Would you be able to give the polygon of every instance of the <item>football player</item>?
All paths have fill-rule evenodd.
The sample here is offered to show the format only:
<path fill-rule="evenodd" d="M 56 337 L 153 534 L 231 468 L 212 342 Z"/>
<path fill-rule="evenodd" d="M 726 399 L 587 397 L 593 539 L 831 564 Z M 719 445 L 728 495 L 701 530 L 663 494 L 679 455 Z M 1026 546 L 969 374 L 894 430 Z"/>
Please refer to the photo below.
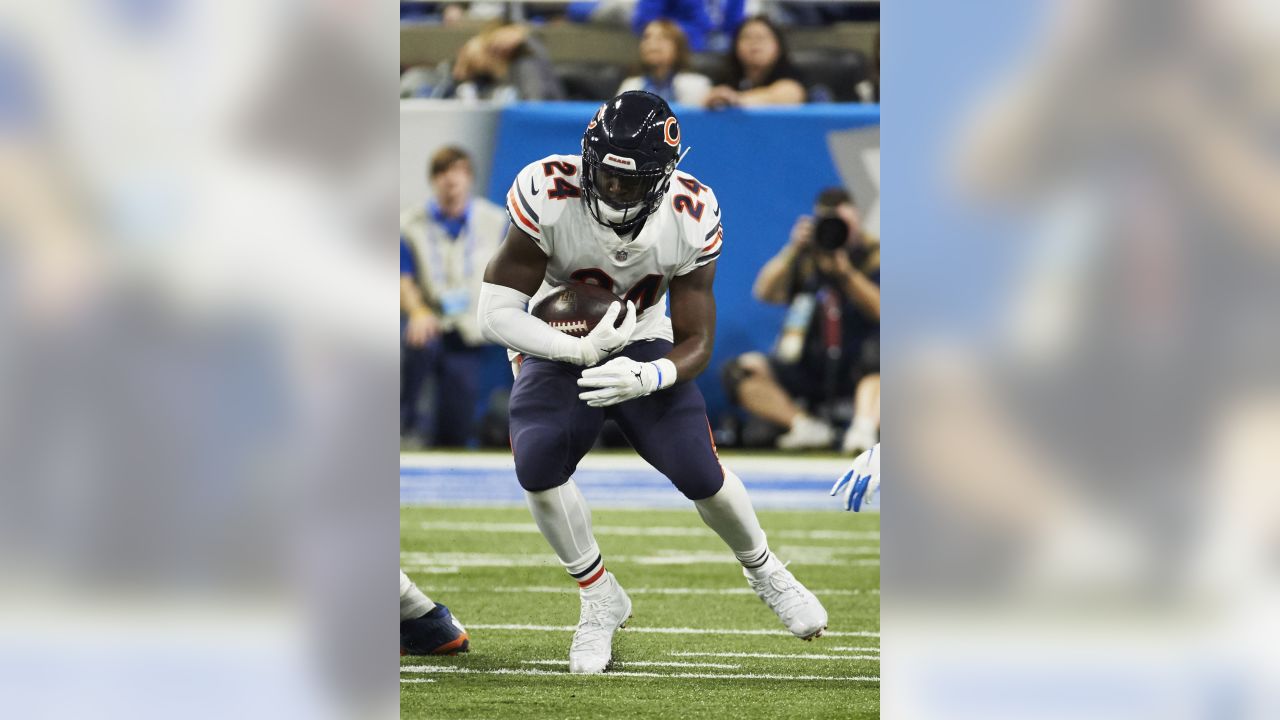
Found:
<path fill-rule="evenodd" d="M 847 510 L 857 512 L 873 498 L 877 496 L 880 486 L 880 444 L 876 443 L 872 448 L 860 454 L 854 461 L 850 470 L 837 480 L 829 494 L 834 496 L 843 491 Z"/>
<path fill-rule="evenodd" d="M 453 616 L 446 606 L 432 602 L 410 579 L 401 569 L 400 576 L 400 631 L 401 655 L 452 655 L 469 650 L 469 636 L 465 629 Z"/>
<path fill-rule="evenodd" d="M 712 285 L 723 242 L 721 209 L 711 188 L 676 168 L 681 155 L 681 126 L 665 101 L 654 94 L 626 91 L 600 107 L 582 135 L 581 155 L 551 155 L 528 165 L 518 174 L 506 197 L 513 228 L 485 272 L 480 309 L 481 325 L 489 339 L 510 349 L 518 369 L 510 402 L 510 429 L 517 476 L 538 527 L 580 589 L 581 615 L 569 652 L 572 673 L 600 673 L 610 662 L 613 636 L 631 615 L 631 600 L 606 565 L 592 531 L 589 509 L 572 477 L 579 461 L 592 446 L 606 418 L 614 419 L 638 453 L 693 502 L 705 523 L 725 541 L 742 566 L 749 584 L 795 636 L 809 640 L 825 630 L 828 615 L 818 600 L 773 556 L 741 480 L 719 462 L 700 391 L 691 381 L 708 366 L 714 340 L 715 308 Z M 529 305 L 569 281 L 595 282 L 627 300 L 612 305 L 591 333 L 579 338 L 557 331 L 525 310 Z"/>

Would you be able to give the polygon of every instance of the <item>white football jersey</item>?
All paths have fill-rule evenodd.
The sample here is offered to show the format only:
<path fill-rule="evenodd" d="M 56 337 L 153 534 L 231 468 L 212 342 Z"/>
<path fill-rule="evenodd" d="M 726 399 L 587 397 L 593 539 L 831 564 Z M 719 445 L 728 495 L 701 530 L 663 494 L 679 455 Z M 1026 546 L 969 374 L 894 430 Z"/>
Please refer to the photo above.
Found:
<path fill-rule="evenodd" d="M 513 224 L 532 236 L 549 259 L 546 275 L 530 306 L 559 286 L 572 281 L 594 282 L 635 303 L 639 314 L 633 341 L 659 338 L 674 341 L 667 310 L 667 293 L 670 280 L 714 261 L 720 255 L 722 240 L 721 211 L 713 191 L 688 174 L 677 170 L 658 209 L 645 222 L 638 235 L 621 237 L 594 219 L 582 199 L 579 185 L 580 157 L 575 155 L 551 155 L 521 169 L 507 196 L 507 210 Z"/>

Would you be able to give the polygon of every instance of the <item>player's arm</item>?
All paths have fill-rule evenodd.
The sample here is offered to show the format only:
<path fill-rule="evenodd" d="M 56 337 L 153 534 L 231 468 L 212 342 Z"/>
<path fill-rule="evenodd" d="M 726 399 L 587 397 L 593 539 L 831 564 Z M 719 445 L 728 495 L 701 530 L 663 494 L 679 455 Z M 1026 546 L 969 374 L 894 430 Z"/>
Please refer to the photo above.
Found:
<path fill-rule="evenodd" d="M 478 317 L 481 330 L 487 340 L 527 355 L 583 365 L 592 365 L 624 344 L 630 337 L 636 324 L 634 306 L 630 307 L 621 328 L 613 328 L 614 321 L 622 309 L 620 304 L 615 304 L 588 337 L 577 338 L 558 331 L 527 312 L 528 301 L 540 286 L 546 272 L 548 258 L 532 236 L 512 226 L 505 240 L 486 268 L 480 295 Z"/>
<path fill-rule="evenodd" d="M 538 290 L 545 275 L 549 257 L 538 247 L 534 237 L 512 225 L 509 229 L 507 236 L 486 268 L 483 279 L 484 283 L 500 285 L 512 289 L 530 297 Z"/>
<path fill-rule="evenodd" d="M 702 372 L 709 364 L 714 344 L 716 309 L 712 288 L 715 274 L 716 262 L 712 261 L 686 274 L 672 278 L 669 289 L 670 299 L 670 313 L 675 344 L 671 353 L 667 357 L 674 366 L 678 381 L 691 380 Z"/>

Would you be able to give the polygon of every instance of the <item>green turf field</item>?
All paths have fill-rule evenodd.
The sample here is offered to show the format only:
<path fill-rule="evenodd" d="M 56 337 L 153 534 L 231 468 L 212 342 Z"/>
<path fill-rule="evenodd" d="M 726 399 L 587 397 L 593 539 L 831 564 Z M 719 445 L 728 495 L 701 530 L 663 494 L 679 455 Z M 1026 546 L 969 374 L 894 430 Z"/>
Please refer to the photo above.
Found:
<path fill-rule="evenodd" d="M 567 673 L 567 652 L 578 611 L 576 587 L 557 562 L 524 508 L 451 508 L 406 506 L 401 510 L 402 566 L 432 599 L 447 604 L 472 635 L 471 653 L 451 658 L 404 658 L 401 665 L 401 718 L 449 719 L 540 718 L 874 718 L 879 716 L 879 514 L 761 511 L 760 516 L 775 551 L 823 602 L 831 617 L 827 635 L 810 643 L 793 638 L 751 591 L 729 552 L 692 510 L 596 510 L 592 515 L 606 563 L 633 598 L 633 618 L 615 639 L 613 667 L 603 676 L 574 676 Z"/>

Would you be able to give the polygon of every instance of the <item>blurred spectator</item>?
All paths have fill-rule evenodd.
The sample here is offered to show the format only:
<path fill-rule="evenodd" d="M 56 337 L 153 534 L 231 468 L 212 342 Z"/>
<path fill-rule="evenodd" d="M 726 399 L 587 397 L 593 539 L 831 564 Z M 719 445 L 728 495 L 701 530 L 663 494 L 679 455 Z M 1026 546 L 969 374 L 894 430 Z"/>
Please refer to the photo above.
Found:
<path fill-rule="evenodd" d="M 708 108 L 721 108 L 735 106 L 783 105 L 803 103 L 806 99 L 806 90 L 790 59 L 785 40 L 777 26 L 761 15 L 749 19 L 740 25 L 734 39 L 729 59 L 730 73 L 727 84 L 713 87 L 705 102 Z"/>
<path fill-rule="evenodd" d="M 482 340 L 475 318 L 482 272 L 508 230 L 506 211 L 483 198 L 472 196 L 473 172 L 470 156 L 459 147 L 444 147 L 430 158 L 429 175 L 434 197 L 422 207 L 404 213 L 401 218 L 401 309 L 404 319 L 401 402 L 401 433 L 408 443 L 423 439 L 424 429 L 417 408 L 426 380 L 435 379 L 435 445 L 464 446 L 472 441 Z"/>
<path fill-rule="evenodd" d="M 400 12 L 400 18 L 402 22 L 415 22 L 435 20 L 440 10 L 437 3 L 417 2 L 406 2 L 402 0 L 399 4 Z"/>
<path fill-rule="evenodd" d="M 770 15 L 785 27 L 826 27 L 836 23 L 847 22 L 880 22 L 880 2 L 816 2 L 810 0 L 800 2 L 779 2 L 772 4 Z"/>
<path fill-rule="evenodd" d="M 787 245 L 760 270 L 753 290 L 757 299 L 770 304 L 787 304 L 791 306 L 772 358 L 760 353 L 747 353 L 729 362 L 724 371 L 730 397 L 753 415 L 788 430 L 776 440 L 780 449 L 829 448 L 837 438 L 831 421 L 835 404 L 853 396 L 853 419 L 842 443 L 844 452 L 857 454 L 877 441 L 879 421 L 879 241 L 862 230 L 858 213 L 850 193 L 840 188 L 828 188 L 818 195 L 814 218 L 803 216 L 797 220 Z"/>
<path fill-rule="evenodd" d="M 591 1 L 569 2 L 565 8 L 565 17 L 574 22 L 613 26 L 624 28 L 630 27 L 635 7 L 635 0 L 593 0 Z"/>
<path fill-rule="evenodd" d="M 859 102 L 876 103 L 880 102 L 880 33 L 878 29 L 875 36 L 872 63 L 869 74 L 856 85 L 855 90 Z"/>
<path fill-rule="evenodd" d="M 494 1 L 490 2 L 447 2 L 443 3 L 423 2 L 402 2 L 400 4 L 400 16 L 401 22 L 439 23 L 445 25 L 451 25 L 468 20 L 490 20 L 501 19 L 506 13 L 506 3 Z"/>
<path fill-rule="evenodd" d="M 671 20 L 659 19 L 650 22 L 644 30 L 639 46 L 640 60 L 644 74 L 627 78 L 618 89 L 618 93 L 634 90 L 643 90 L 658 95 L 668 102 L 696 106 L 702 105 L 711 87 L 710 80 L 702 74 L 687 71 L 690 53 L 687 39 L 680 27 Z"/>
<path fill-rule="evenodd" d="M 456 60 L 450 65 L 443 63 L 435 68 L 411 68 L 402 76 L 401 97 L 426 97 L 509 102 L 520 100 L 560 100 L 565 98 L 563 86 L 553 70 L 548 51 L 527 25 L 506 24 L 490 27 L 467 41 L 459 51 Z"/>
<path fill-rule="evenodd" d="M 632 29 L 637 34 L 641 34 L 653 20 L 663 18 L 672 20 L 685 32 L 692 50 L 700 52 L 715 44 L 715 36 L 727 37 L 733 34 L 742 22 L 744 15 L 745 0 L 638 0 L 632 20 Z"/>

